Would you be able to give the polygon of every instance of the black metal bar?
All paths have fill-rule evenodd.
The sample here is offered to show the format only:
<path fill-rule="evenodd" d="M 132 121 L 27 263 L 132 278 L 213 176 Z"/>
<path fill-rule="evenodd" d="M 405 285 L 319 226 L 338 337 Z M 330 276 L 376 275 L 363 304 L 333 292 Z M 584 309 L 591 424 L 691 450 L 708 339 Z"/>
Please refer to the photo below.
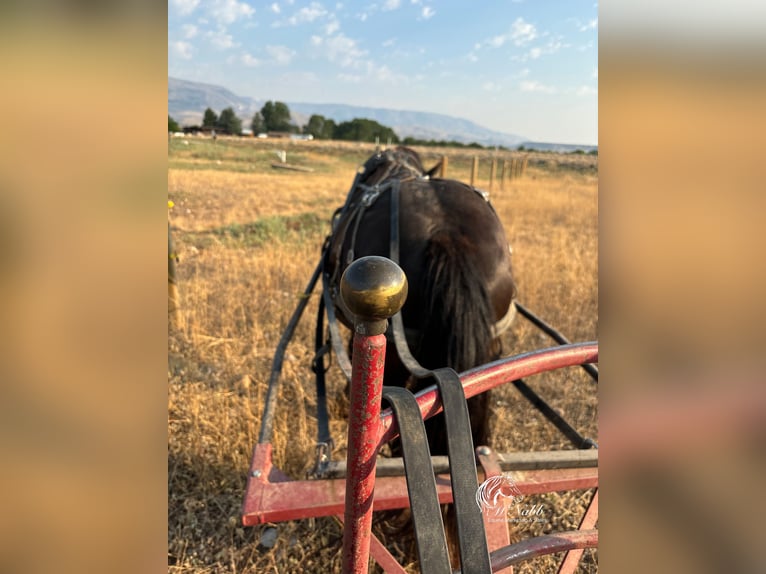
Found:
<path fill-rule="evenodd" d="M 451 570 L 440 506 L 437 493 L 434 473 L 429 454 L 425 428 L 416 400 L 410 391 L 399 387 L 383 387 L 382 396 L 391 406 L 399 426 L 412 520 L 415 532 L 421 572 L 441 574 L 450 574 Z"/>
<path fill-rule="evenodd" d="M 581 435 L 557 412 L 549 405 L 532 389 L 521 379 L 513 380 L 514 385 L 529 402 L 534 406 L 563 434 L 568 438 L 576 448 L 581 449 L 597 448 L 597 444 L 592 439 L 586 438 Z"/>
<path fill-rule="evenodd" d="M 531 322 L 547 334 L 554 340 L 560 344 L 572 344 L 566 337 L 553 327 L 537 316 L 519 302 L 516 302 L 516 307 L 519 312 Z M 598 369 L 595 365 L 589 364 L 585 364 L 581 367 L 592 377 L 594 381 L 598 382 Z"/>
<path fill-rule="evenodd" d="M 278 393 L 279 379 L 282 369 L 285 352 L 303 312 L 307 305 L 311 294 L 323 268 L 323 262 L 321 259 L 310 279 L 282 336 L 277 347 L 273 361 L 272 368 L 268 384 L 268 389 L 259 436 L 259 444 L 270 443 L 273 427 L 273 422 Z"/>

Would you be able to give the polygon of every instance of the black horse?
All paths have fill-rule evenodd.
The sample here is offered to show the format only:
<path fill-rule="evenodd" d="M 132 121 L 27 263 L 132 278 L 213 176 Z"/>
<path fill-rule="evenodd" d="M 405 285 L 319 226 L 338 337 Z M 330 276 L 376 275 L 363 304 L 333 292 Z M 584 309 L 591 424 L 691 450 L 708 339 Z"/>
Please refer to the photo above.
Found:
<path fill-rule="evenodd" d="M 515 310 L 516 288 L 512 273 L 510 249 L 501 223 L 485 194 L 461 182 L 432 177 L 438 166 L 426 172 L 417 153 L 406 147 L 374 153 L 359 173 L 343 207 L 336 212 L 326 252 L 324 265 L 338 318 L 350 328 L 354 319 L 344 307 L 338 292 L 338 281 L 344 269 L 355 259 L 369 254 L 397 258 L 409 281 L 409 295 L 401 312 L 407 342 L 413 357 L 426 369 L 449 367 L 460 372 L 498 358 L 501 352 L 498 335 L 511 323 Z M 401 360 L 389 335 L 384 380 L 385 385 L 405 386 L 416 393 L 424 383 L 413 378 Z M 468 400 L 474 446 L 489 443 L 489 393 L 483 393 Z M 425 421 L 432 455 L 447 454 L 444 421 L 441 415 Z M 392 241 L 391 218 L 398 219 L 399 238 Z"/>

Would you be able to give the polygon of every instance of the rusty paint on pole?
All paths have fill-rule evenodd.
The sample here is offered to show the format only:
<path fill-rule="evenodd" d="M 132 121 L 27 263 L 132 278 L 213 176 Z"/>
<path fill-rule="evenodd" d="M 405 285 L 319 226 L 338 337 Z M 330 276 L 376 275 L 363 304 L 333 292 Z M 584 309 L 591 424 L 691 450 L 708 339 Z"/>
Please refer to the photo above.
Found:
<path fill-rule="evenodd" d="M 381 400 L 386 342 L 384 334 L 369 336 L 357 332 L 354 337 L 349 421 L 347 461 L 348 472 L 345 497 L 342 572 L 350 574 L 366 573 L 368 569 L 373 500 L 380 419 Z"/>

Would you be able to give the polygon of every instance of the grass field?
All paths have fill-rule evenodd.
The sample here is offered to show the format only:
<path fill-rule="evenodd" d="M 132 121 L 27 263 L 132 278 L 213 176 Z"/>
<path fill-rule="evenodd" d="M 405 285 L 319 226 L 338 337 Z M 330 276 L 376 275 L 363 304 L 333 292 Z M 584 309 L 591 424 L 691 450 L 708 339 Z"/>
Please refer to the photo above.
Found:
<path fill-rule="evenodd" d="M 171 573 L 256 572 L 339 572 L 342 528 L 335 519 L 325 518 L 243 529 L 239 515 L 252 449 L 256 443 L 272 356 L 282 332 L 316 264 L 333 210 L 342 204 L 357 168 L 375 149 L 371 144 L 177 138 L 169 141 L 168 198 L 175 203 L 169 215 L 177 255 L 182 324 L 170 329 L 168 363 L 168 568 Z M 598 308 L 598 244 L 597 157 L 531 153 L 525 176 L 493 187 L 490 198 L 504 225 L 511 244 L 520 300 L 574 341 L 597 340 Z M 313 378 L 310 370 L 317 299 L 314 295 L 286 355 L 273 441 L 275 464 L 294 478 L 302 478 L 312 463 L 315 435 Z M 493 393 L 493 447 L 502 452 L 569 448 L 568 444 L 510 385 Z M 533 377 L 527 381 L 584 434 L 598 440 L 596 387 L 579 368 Z M 536 497 L 550 521 L 512 533 L 518 539 L 550 531 L 575 528 L 592 495 L 591 490 Z M 428 168 L 443 154 L 449 154 L 448 177 L 469 181 L 472 155 L 481 157 L 477 186 L 489 189 L 490 150 L 445 150 L 419 149 Z M 345 382 L 338 368 L 328 372 L 329 407 L 337 460 L 345 447 Z M 502 339 L 505 356 L 553 345 L 550 340 L 520 317 Z M 393 554 L 414 573 L 418 571 L 411 539 L 382 535 Z M 519 566 L 517 572 L 554 572 L 561 557 L 556 555 Z M 288 163 L 314 169 L 309 173 L 271 169 L 279 149 L 286 149 Z M 596 552 L 586 551 L 579 571 L 597 572 Z M 275 526 L 278 534 L 275 545 L 261 544 L 264 531 Z"/>

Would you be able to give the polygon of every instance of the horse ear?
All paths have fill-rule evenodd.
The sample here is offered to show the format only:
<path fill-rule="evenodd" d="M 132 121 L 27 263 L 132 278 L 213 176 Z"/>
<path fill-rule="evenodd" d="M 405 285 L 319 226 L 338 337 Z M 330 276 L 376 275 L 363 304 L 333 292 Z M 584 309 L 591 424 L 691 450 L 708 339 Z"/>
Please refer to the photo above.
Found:
<path fill-rule="evenodd" d="M 427 171 L 425 175 L 429 177 L 429 178 L 432 177 L 438 173 L 442 165 L 443 161 L 444 160 L 441 160 L 429 170 Z"/>

